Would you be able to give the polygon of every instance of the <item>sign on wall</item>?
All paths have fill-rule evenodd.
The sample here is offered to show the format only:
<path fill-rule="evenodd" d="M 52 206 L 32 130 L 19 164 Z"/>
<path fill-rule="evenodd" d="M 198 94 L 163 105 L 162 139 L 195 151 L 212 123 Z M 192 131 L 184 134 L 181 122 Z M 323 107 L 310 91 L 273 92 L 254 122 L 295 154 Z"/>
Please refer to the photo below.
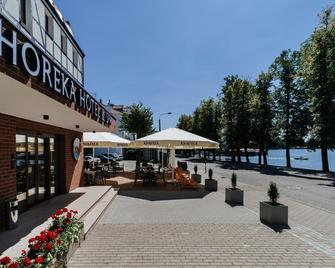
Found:
<path fill-rule="evenodd" d="M 18 41 L 17 35 L 17 31 L 10 29 L 4 29 L 3 24 L 4 19 L 0 16 L 0 56 L 6 59 L 11 64 L 17 66 L 28 75 L 32 77 L 35 77 L 49 89 L 54 94 L 61 97 L 67 101 L 72 103 L 91 114 L 94 119 L 104 124 L 111 125 L 112 115 L 107 111 L 103 105 L 97 101 L 84 89 L 71 78 L 59 65 L 54 62 L 32 43 L 28 41 L 22 43 Z"/>
<path fill-rule="evenodd" d="M 72 145 L 73 153 L 73 157 L 77 162 L 80 158 L 81 148 L 81 140 L 79 138 L 75 138 L 73 142 L 73 147 Z"/>

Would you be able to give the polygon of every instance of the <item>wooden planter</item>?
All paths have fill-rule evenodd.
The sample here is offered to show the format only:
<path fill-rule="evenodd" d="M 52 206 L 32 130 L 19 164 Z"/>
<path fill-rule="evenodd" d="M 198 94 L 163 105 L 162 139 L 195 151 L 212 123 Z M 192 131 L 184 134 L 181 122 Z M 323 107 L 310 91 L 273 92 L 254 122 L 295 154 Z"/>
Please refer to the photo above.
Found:
<path fill-rule="evenodd" d="M 231 205 L 242 205 L 243 207 L 244 201 L 244 191 L 240 189 L 236 188 L 237 189 L 230 188 L 226 188 L 225 191 L 225 202 Z"/>
<path fill-rule="evenodd" d="M 191 177 L 193 180 L 199 183 L 201 183 L 201 175 L 199 174 L 192 174 Z"/>
<path fill-rule="evenodd" d="M 271 225 L 288 225 L 288 206 L 281 204 L 272 205 L 270 202 L 260 202 L 260 219 L 263 223 Z"/>
<path fill-rule="evenodd" d="M 205 182 L 205 189 L 208 191 L 217 191 L 217 180 L 211 179 L 206 179 Z"/>
<path fill-rule="evenodd" d="M 46 266 L 49 268 L 63 268 L 67 266 L 67 264 L 74 253 L 80 246 L 81 243 L 84 239 L 84 228 L 82 228 L 79 238 L 79 242 L 77 243 L 71 243 L 68 250 L 67 254 L 56 261 L 54 264 Z"/>

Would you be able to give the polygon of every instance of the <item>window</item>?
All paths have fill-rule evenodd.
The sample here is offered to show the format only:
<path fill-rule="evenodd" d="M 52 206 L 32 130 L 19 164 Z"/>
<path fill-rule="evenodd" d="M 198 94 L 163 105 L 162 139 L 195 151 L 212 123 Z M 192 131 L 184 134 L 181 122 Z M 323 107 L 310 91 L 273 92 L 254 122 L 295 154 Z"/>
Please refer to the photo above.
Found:
<path fill-rule="evenodd" d="M 67 54 L 67 38 L 65 34 L 61 33 L 61 49 L 64 54 Z"/>
<path fill-rule="evenodd" d="M 53 39 L 54 34 L 53 23 L 53 19 L 49 12 L 47 11 L 46 10 L 45 17 L 45 29 L 46 33 L 50 36 L 49 37 Z"/>
<path fill-rule="evenodd" d="M 78 57 L 79 57 L 78 53 L 74 48 L 73 53 L 73 62 L 74 66 L 78 67 Z"/>
<path fill-rule="evenodd" d="M 26 30 L 31 31 L 32 27 L 32 23 L 31 8 L 31 0 L 20 0 L 19 15 L 20 22 L 21 24 Z"/>
<path fill-rule="evenodd" d="M 23 22 L 21 23 L 26 24 L 27 19 L 26 12 L 27 14 L 26 9 L 27 11 L 26 4 L 26 0 L 20 0 L 20 22 Z"/>

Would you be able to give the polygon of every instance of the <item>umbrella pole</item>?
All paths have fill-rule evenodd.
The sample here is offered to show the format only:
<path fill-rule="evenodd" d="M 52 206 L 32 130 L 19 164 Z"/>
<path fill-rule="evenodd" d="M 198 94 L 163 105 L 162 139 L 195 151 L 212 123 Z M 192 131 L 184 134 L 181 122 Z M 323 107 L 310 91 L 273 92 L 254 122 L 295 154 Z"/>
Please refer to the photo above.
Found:
<path fill-rule="evenodd" d="M 93 169 L 95 166 L 95 147 L 93 147 Z"/>
<path fill-rule="evenodd" d="M 171 149 L 170 152 L 171 156 L 170 160 L 171 158 L 172 173 L 172 179 L 174 179 L 174 171 L 176 166 L 175 161 L 176 163 L 175 158 L 175 149 Z"/>
<path fill-rule="evenodd" d="M 109 146 L 108 149 L 108 164 L 110 164 L 109 151 Z"/>

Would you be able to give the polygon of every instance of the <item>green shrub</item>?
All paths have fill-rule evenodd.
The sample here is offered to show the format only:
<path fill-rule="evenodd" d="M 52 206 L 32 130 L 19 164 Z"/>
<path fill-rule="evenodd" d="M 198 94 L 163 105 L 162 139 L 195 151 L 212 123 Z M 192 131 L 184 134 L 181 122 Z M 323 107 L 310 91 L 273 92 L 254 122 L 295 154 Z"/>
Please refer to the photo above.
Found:
<path fill-rule="evenodd" d="M 280 195 L 278 191 L 278 189 L 276 183 L 272 182 L 270 182 L 268 192 L 268 196 L 272 204 L 273 205 L 277 204 L 277 200 L 279 199 Z"/>
<path fill-rule="evenodd" d="M 196 175 L 197 174 L 198 168 L 196 164 L 194 167 L 194 171 Z"/>
<path fill-rule="evenodd" d="M 212 180 L 213 174 L 213 170 L 210 168 L 208 171 L 209 179 Z"/>
<path fill-rule="evenodd" d="M 235 172 L 234 172 L 231 177 L 231 184 L 233 189 L 236 189 L 237 183 L 237 176 Z"/>

